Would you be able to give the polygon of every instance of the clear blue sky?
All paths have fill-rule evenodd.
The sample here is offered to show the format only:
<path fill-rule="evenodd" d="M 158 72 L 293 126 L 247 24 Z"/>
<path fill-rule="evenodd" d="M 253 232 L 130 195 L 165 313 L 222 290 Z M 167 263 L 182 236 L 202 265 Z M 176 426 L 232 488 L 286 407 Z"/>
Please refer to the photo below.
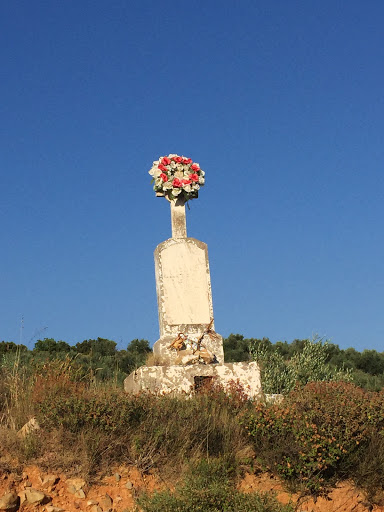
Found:
<path fill-rule="evenodd" d="M 99 336 L 115 340 L 122 349 L 134 338 L 146 338 L 152 343 L 159 337 L 153 257 L 155 246 L 171 236 L 169 204 L 153 195 L 148 172 L 154 159 L 173 152 L 196 160 L 206 172 L 206 185 L 188 213 L 188 235 L 208 243 L 216 328 L 224 337 L 233 332 L 249 337 L 269 337 L 272 341 L 311 337 L 315 332 L 344 347 L 384 349 L 384 244 L 383 239 L 384 97 L 384 4 L 381 0 L 355 1 L 322 0 L 182 1 L 17 0 L 0 2 L 0 297 L 0 339 L 33 345 L 38 337 L 51 337 L 72 343 Z M 20 337 L 21 316 L 25 325 Z"/>

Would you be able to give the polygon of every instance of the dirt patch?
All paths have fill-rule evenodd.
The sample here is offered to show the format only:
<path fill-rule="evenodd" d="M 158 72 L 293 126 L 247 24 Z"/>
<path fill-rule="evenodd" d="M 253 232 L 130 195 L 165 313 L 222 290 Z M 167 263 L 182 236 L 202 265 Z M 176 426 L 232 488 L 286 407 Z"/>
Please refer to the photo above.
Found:
<path fill-rule="evenodd" d="M 291 493 L 285 490 L 280 480 L 266 473 L 262 473 L 257 475 L 247 474 L 240 484 L 239 489 L 245 492 L 253 492 L 257 491 L 264 492 L 273 492 L 281 503 L 286 504 L 290 502 L 295 505 L 296 510 L 304 512 L 365 512 L 369 511 L 376 512 L 384 512 L 384 507 L 374 506 L 367 502 L 363 493 L 358 490 L 349 482 L 342 482 L 332 489 L 326 498 L 322 497 L 315 499 L 309 496 L 302 497 L 298 494 Z"/>
<path fill-rule="evenodd" d="M 86 511 L 91 512 L 111 509 L 115 512 L 124 512 L 133 511 L 135 496 L 143 490 L 149 491 L 160 490 L 168 487 L 168 483 L 154 474 L 143 475 L 135 468 L 122 467 L 114 468 L 110 475 L 102 478 L 91 485 L 84 484 L 81 488 L 81 492 L 77 495 L 70 491 L 70 477 L 60 473 L 49 474 L 41 471 L 37 466 L 28 466 L 23 469 L 22 473 L 1 471 L 0 476 L 0 497 L 11 491 L 21 494 L 27 489 L 37 489 L 43 491 L 50 499 L 50 503 L 43 505 L 25 503 L 20 509 L 27 512 L 32 510 L 36 512 L 54 510 L 49 507 L 57 507 L 68 512 L 77 511 Z M 347 482 L 341 483 L 329 493 L 328 497 L 315 499 L 308 497 L 304 498 L 286 491 L 279 480 L 266 473 L 262 473 L 257 475 L 247 474 L 239 484 L 239 489 L 245 492 L 273 492 L 281 503 L 285 504 L 291 502 L 295 505 L 298 512 L 384 512 L 384 507 L 372 506 L 364 500 L 364 494 L 355 489 L 351 483 Z"/>

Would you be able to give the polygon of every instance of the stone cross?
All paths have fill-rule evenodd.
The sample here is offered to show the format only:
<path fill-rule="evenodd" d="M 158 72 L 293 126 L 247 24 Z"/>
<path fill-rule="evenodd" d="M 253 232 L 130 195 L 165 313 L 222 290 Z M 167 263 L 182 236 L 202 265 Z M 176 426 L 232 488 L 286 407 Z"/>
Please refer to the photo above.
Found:
<path fill-rule="evenodd" d="M 124 388 L 127 392 L 136 393 L 143 389 L 156 393 L 182 392 L 187 395 L 201 387 L 203 383 L 218 382 L 225 388 L 238 381 L 247 389 L 252 397 L 257 397 L 261 393 L 260 373 L 256 362 L 246 363 L 224 363 L 223 341 L 221 336 L 214 331 L 212 297 L 207 245 L 203 242 L 187 236 L 185 204 L 184 197 L 170 201 L 172 233 L 172 237 L 159 244 L 154 251 L 160 335 L 153 347 L 153 353 L 158 363 L 153 366 L 143 366 L 130 374 L 124 381 Z M 157 196 L 164 197 L 164 193 L 156 193 Z"/>

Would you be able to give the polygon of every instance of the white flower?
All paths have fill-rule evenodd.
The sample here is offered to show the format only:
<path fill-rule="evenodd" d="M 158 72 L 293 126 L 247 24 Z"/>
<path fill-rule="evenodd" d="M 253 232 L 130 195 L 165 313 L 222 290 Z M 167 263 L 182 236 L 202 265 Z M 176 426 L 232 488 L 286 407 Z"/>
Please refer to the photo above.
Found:
<path fill-rule="evenodd" d="M 172 169 L 175 169 L 177 164 L 175 163 L 177 162 L 171 161 L 170 166 Z"/>
<path fill-rule="evenodd" d="M 181 189 L 179 188 L 173 188 L 172 190 L 172 194 L 173 196 L 177 196 L 181 193 Z"/>
<path fill-rule="evenodd" d="M 190 184 L 187 184 L 183 186 L 183 189 L 188 193 L 192 192 L 192 189 Z"/>
<path fill-rule="evenodd" d="M 168 181 L 166 182 L 164 182 L 163 185 L 163 190 L 168 190 L 172 189 L 172 182 Z"/>
<path fill-rule="evenodd" d="M 184 169 L 184 168 L 183 164 L 179 163 L 177 163 L 177 167 L 178 171 L 183 171 Z"/>
<path fill-rule="evenodd" d="M 169 158 L 171 159 L 172 157 L 176 157 L 179 155 L 175 154 L 169 154 L 168 157 Z"/>
<path fill-rule="evenodd" d="M 163 182 L 164 181 L 160 178 L 157 178 L 155 181 L 155 185 L 156 187 L 160 187 L 161 189 Z"/>
<path fill-rule="evenodd" d="M 201 175 L 201 176 L 205 176 L 205 172 L 204 171 L 200 169 L 200 171 L 199 171 Z"/>
<path fill-rule="evenodd" d="M 190 172 L 190 166 L 188 164 L 184 164 L 183 167 L 184 172 Z"/>
<path fill-rule="evenodd" d="M 159 177 L 162 172 L 161 170 L 157 169 L 154 170 L 152 176 L 153 174 L 154 178 L 159 178 Z"/>
<path fill-rule="evenodd" d="M 200 189 L 200 188 L 199 184 L 195 183 L 192 185 L 192 189 L 196 191 Z"/>
<path fill-rule="evenodd" d="M 199 179 L 199 183 L 200 185 L 204 185 L 205 181 L 205 178 L 202 176 L 200 176 Z"/>
<path fill-rule="evenodd" d="M 179 170 L 175 172 L 174 175 L 175 178 L 182 179 L 184 178 L 184 172 L 183 172 Z"/>

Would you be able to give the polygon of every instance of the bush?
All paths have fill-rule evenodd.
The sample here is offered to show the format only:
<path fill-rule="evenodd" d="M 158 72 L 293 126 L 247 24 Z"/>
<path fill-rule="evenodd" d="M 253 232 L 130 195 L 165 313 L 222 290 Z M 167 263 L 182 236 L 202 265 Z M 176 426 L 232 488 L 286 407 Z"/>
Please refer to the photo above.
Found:
<path fill-rule="evenodd" d="M 347 477 L 351 467 L 350 460 L 360 448 L 367 445 L 373 434 L 382 431 L 384 427 L 384 393 L 365 392 L 352 384 L 337 382 L 318 382 L 306 385 L 291 392 L 282 403 L 270 405 L 261 403 L 256 404 L 252 412 L 244 415 L 242 421 L 253 441 L 260 461 L 263 466 L 275 472 L 292 484 L 303 484 L 308 491 L 321 494 L 337 477 Z"/>
<path fill-rule="evenodd" d="M 278 346 L 267 345 L 264 343 L 253 343 L 250 347 L 250 351 L 254 359 L 259 363 L 261 371 L 261 378 L 263 391 L 268 394 L 282 393 L 286 393 L 292 390 L 297 383 L 304 385 L 312 381 L 331 381 L 338 380 L 351 381 L 352 378 L 349 370 L 343 370 L 331 367 L 327 362 L 328 354 L 328 342 L 316 338 L 313 340 L 301 340 L 301 350 L 294 353 L 293 357 L 287 361 L 280 352 Z"/>
<path fill-rule="evenodd" d="M 57 444 L 80 443 L 77 451 L 83 454 L 83 465 L 87 472 L 112 463 L 127 463 L 136 465 L 141 471 L 147 471 L 155 466 L 175 471 L 182 470 L 186 460 L 202 457 L 230 456 L 249 457 L 250 447 L 246 433 L 237 420 L 238 412 L 248 405 L 248 400 L 244 390 L 236 383 L 232 383 L 226 394 L 219 386 L 188 399 L 183 396 L 157 396 L 147 393 L 132 396 L 113 388 L 97 389 L 74 370 L 64 364 L 50 362 L 36 379 L 33 390 L 33 400 L 37 418 L 42 427 L 56 439 Z M 92 443 L 84 441 L 91 431 Z"/>
<path fill-rule="evenodd" d="M 195 512 L 199 511 L 216 512 L 292 512 L 293 508 L 288 505 L 282 506 L 271 496 L 256 494 L 244 494 L 236 490 L 233 479 L 233 467 L 221 459 L 208 461 L 203 459 L 199 463 L 192 467 L 186 476 L 185 482 L 178 485 L 173 493 L 168 490 L 151 494 L 143 494 L 136 500 L 144 512 L 157 512 L 161 510 L 169 512 Z"/>

